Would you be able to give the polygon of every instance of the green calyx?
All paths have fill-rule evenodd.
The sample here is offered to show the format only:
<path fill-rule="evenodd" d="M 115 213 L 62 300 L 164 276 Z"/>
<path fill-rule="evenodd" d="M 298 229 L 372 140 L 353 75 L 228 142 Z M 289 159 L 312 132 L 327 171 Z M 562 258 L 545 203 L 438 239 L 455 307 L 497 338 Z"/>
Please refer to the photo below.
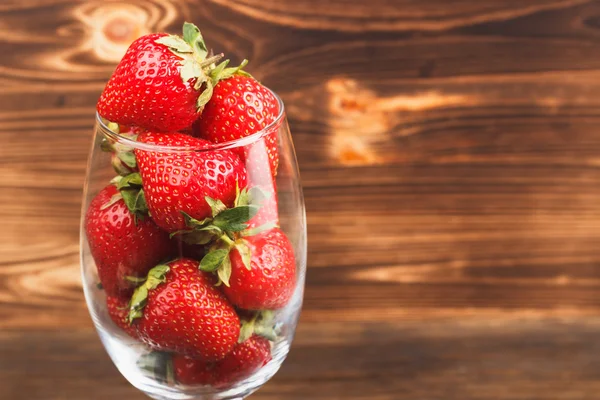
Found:
<path fill-rule="evenodd" d="M 143 316 L 143 310 L 146 304 L 149 291 L 154 289 L 166 281 L 166 276 L 170 269 L 169 265 L 159 265 L 149 270 L 147 277 L 141 285 L 137 287 L 133 294 L 129 304 L 128 322 L 131 324 L 134 320 Z"/>
<path fill-rule="evenodd" d="M 212 96 L 214 87 L 220 80 L 226 79 L 236 74 L 251 76 L 241 69 L 249 62 L 245 59 L 240 66 L 227 68 L 229 60 L 226 60 L 217 65 L 218 62 L 223 58 L 224 54 L 211 55 L 200 31 L 197 26 L 186 21 L 183 26 L 183 34 L 181 37 L 176 35 L 169 35 L 159 38 L 155 42 L 166 46 L 176 55 L 182 59 L 180 73 L 183 83 L 193 82 L 194 89 L 201 92 L 197 100 L 197 108 L 199 113 L 208 102 Z"/>
<path fill-rule="evenodd" d="M 138 219 L 144 219 L 148 214 L 148 209 L 143 188 L 141 175 L 137 171 L 124 176 L 118 176 L 112 179 L 111 183 L 115 184 L 119 192 L 111 198 L 110 202 L 101 207 L 104 209 L 121 199 L 122 199 L 129 210 L 134 216 L 136 223 Z"/>
<path fill-rule="evenodd" d="M 264 200 L 270 195 L 257 187 L 250 189 L 245 188 L 240 191 L 239 186 L 236 190 L 236 197 L 233 208 L 229 208 L 221 201 L 207 196 L 205 200 L 211 209 L 211 216 L 202 220 L 198 220 L 183 212 L 185 223 L 188 229 L 172 233 L 171 237 L 180 235 L 183 241 L 192 244 L 209 245 L 209 251 L 200 261 L 199 270 L 216 273 L 219 278 L 219 283 L 228 286 L 232 270 L 230 253 L 234 248 L 238 251 L 245 267 L 251 270 L 251 249 L 244 237 L 249 232 L 275 226 L 271 223 L 249 230 L 248 223 L 258 212 Z"/>
<path fill-rule="evenodd" d="M 277 325 L 274 320 L 275 315 L 273 311 L 267 310 L 257 311 L 250 319 L 242 319 L 241 324 L 240 335 L 238 339 L 238 343 L 242 343 L 249 339 L 253 335 L 257 335 L 265 338 L 270 341 L 276 341 L 279 334 Z"/>
<path fill-rule="evenodd" d="M 102 151 L 113 153 L 112 156 L 111 163 L 114 169 L 119 175 L 124 176 L 129 174 L 137 168 L 137 163 L 134 152 L 132 147 L 126 145 L 115 141 L 106 137 L 104 137 L 101 142 L 100 146 Z M 117 123 L 107 122 L 107 126 L 115 133 L 119 133 L 119 128 Z M 118 135 L 135 141 L 137 138 L 137 134 L 121 133 Z"/>
<path fill-rule="evenodd" d="M 199 112 L 212 97 L 213 87 L 213 81 L 210 76 L 211 72 L 215 67 L 216 63 L 223 59 L 223 54 L 214 55 L 209 57 L 209 52 L 203 37 L 198 27 L 191 23 L 185 22 L 183 26 L 183 36 L 171 35 L 164 36 L 156 40 L 155 42 L 166 46 L 176 55 L 182 59 L 180 63 L 180 75 L 184 83 L 193 83 L 193 88 L 197 91 L 201 91 L 197 101 L 197 106 Z"/>

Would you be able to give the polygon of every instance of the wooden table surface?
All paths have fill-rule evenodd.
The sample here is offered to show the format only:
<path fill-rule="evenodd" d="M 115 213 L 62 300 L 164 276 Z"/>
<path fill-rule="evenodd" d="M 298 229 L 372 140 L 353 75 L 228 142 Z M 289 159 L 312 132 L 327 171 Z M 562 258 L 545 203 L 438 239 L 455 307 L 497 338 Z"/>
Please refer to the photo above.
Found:
<path fill-rule="evenodd" d="M 139 35 L 160 30 L 178 32 L 184 19 L 198 23 L 213 48 L 251 60 L 250 71 L 282 96 L 287 105 L 305 188 L 309 228 L 309 267 L 304 311 L 293 350 L 280 373 L 254 396 L 253 400 L 405 400 L 598 399 L 600 380 L 600 2 L 584 0 L 262 0 L 150 1 L 2 0 L 0 10 L 0 399 L 143 399 L 118 373 L 101 347 L 85 308 L 78 269 L 78 233 L 80 198 L 97 97 L 128 44 Z"/>

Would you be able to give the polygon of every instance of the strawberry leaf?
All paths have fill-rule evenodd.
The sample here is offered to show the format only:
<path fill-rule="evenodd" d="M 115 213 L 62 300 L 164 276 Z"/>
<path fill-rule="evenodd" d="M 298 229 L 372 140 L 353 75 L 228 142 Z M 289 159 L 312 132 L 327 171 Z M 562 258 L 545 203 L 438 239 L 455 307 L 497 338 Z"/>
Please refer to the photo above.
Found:
<path fill-rule="evenodd" d="M 116 203 L 120 200 L 122 199 L 122 197 L 121 193 L 116 193 L 118 194 L 113 195 L 109 201 L 101 206 L 100 210 L 104 210 L 108 208 Z"/>
<path fill-rule="evenodd" d="M 257 227 L 249 229 L 247 229 L 241 232 L 242 237 L 243 236 L 252 236 L 257 235 L 264 232 L 272 229 L 278 227 L 278 225 L 276 221 L 270 221 Z"/>
<path fill-rule="evenodd" d="M 272 193 L 266 190 L 259 186 L 255 186 L 250 189 L 248 195 L 251 201 L 249 202 L 262 204 L 265 201 L 269 199 L 272 195 Z"/>
<path fill-rule="evenodd" d="M 237 74 L 246 76 L 251 77 L 251 75 L 241 70 L 248 64 L 248 60 L 244 59 L 240 65 L 236 67 L 232 67 L 226 68 L 228 64 L 229 60 L 225 61 L 216 67 L 211 72 L 210 76 L 212 80 L 215 85 L 220 81 L 225 80 Z"/>
<path fill-rule="evenodd" d="M 243 188 L 240 192 L 238 188 L 238 190 L 235 201 L 234 205 L 235 207 L 242 206 L 246 206 L 250 204 L 250 199 L 249 192 L 247 188 Z"/>
<path fill-rule="evenodd" d="M 183 215 L 186 226 L 193 228 L 206 226 L 211 220 L 211 218 L 207 218 L 201 221 L 196 219 L 192 217 L 184 211 L 179 212 Z"/>
<path fill-rule="evenodd" d="M 182 62 L 182 66 L 180 72 L 181 77 L 183 82 L 185 83 L 192 79 L 196 79 L 200 80 L 200 77 L 205 76 L 201 68 L 198 63 L 191 59 L 187 59 Z"/>
<path fill-rule="evenodd" d="M 197 109 L 200 110 L 206 105 L 211 98 L 213 93 L 213 85 L 211 80 L 208 80 L 205 82 L 206 86 L 203 92 L 198 96 L 197 103 Z"/>
<path fill-rule="evenodd" d="M 130 301 L 128 319 L 130 324 L 137 318 L 143 317 L 143 310 L 147 301 L 148 292 L 154 289 L 166 281 L 166 275 L 171 268 L 167 265 L 158 265 L 150 270 L 148 273 L 147 278 L 134 292 Z"/>
<path fill-rule="evenodd" d="M 128 175 L 124 176 L 118 181 L 117 186 L 118 189 L 121 190 L 129 188 L 138 188 L 142 186 L 142 179 L 140 174 L 136 172 L 135 172 Z"/>
<path fill-rule="evenodd" d="M 183 54 L 189 54 L 193 53 L 192 47 L 181 38 L 177 36 L 173 35 L 167 35 L 169 36 L 164 36 L 156 40 L 155 39 L 155 43 L 164 45 L 166 46 L 177 55 L 181 56 Z"/>
<path fill-rule="evenodd" d="M 254 333 L 255 327 L 255 322 L 258 314 L 256 314 L 249 320 L 241 320 L 240 334 L 238 339 L 238 343 L 242 343 L 249 339 Z"/>
<path fill-rule="evenodd" d="M 189 22 L 185 22 L 183 26 L 183 37 L 184 41 L 188 43 L 192 47 L 198 58 L 203 59 L 208 55 L 208 50 L 201 33 L 197 26 Z"/>
<path fill-rule="evenodd" d="M 227 249 L 219 249 L 210 252 L 204 256 L 200 263 L 199 268 L 200 270 L 208 272 L 213 272 L 219 269 L 224 263 L 225 259 L 229 259 L 228 255 L 230 251 Z"/>
<path fill-rule="evenodd" d="M 259 207 L 254 205 L 249 205 L 245 206 L 241 206 L 228 209 L 223 211 L 216 216 L 213 221 L 213 224 L 224 231 L 235 232 L 241 231 L 247 228 L 246 222 L 255 216 L 258 211 Z"/>
<path fill-rule="evenodd" d="M 214 85 L 218 84 L 219 78 L 227 66 L 230 61 L 231 60 L 225 60 L 216 66 L 210 73 L 210 77 L 212 80 Z"/>
<path fill-rule="evenodd" d="M 226 257 L 223 262 L 221 267 L 219 268 L 217 272 L 219 279 L 219 283 L 221 283 L 228 287 L 230 286 L 229 281 L 231 276 L 232 268 L 231 264 L 230 259 L 229 257 Z"/>
<path fill-rule="evenodd" d="M 205 199 L 208 205 L 210 206 L 212 213 L 213 218 L 223 211 L 227 209 L 227 207 L 221 200 L 217 199 L 216 200 L 208 196 L 205 196 Z"/>
<path fill-rule="evenodd" d="M 214 226 L 210 225 L 208 226 L 191 231 L 186 231 L 182 238 L 185 243 L 192 244 L 198 244 L 202 245 L 207 244 L 222 235 L 222 231 L 218 228 Z"/>
<path fill-rule="evenodd" d="M 240 240 L 235 243 L 235 247 L 238 251 L 241 257 L 243 263 L 246 269 L 251 270 L 251 256 L 252 256 L 250 247 L 248 246 L 246 241 L 244 240 Z"/>

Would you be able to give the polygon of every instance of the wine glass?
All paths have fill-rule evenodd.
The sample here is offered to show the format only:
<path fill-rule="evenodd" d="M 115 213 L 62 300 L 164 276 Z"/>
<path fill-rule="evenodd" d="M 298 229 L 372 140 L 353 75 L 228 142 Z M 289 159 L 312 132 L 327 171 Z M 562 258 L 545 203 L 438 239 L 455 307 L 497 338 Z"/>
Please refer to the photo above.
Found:
<path fill-rule="evenodd" d="M 306 225 L 304 203 L 295 153 L 282 101 L 277 95 L 280 113 L 275 121 L 259 132 L 238 140 L 217 144 L 188 141 L 190 132 L 175 134 L 185 138 L 178 146 L 165 146 L 159 133 L 155 142 L 139 140 L 140 130 L 111 123 L 96 115 L 95 135 L 89 157 L 82 210 L 81 235 L 81 262 L 84 293 L 90 313 L 103 345 L 120 372 L 135 387 L 154 399 L 243 399 L 258 389 L 277 372 L 287 355 L 293 338 L 302 303 L 306 266 Z M 157 200 L 163 178 L 171 180 L 168 195 Z M 211 194 L 201 198 L 185 191 L 192 186 Z M 180 308 L 169 310 L 171 296 L 179 297 Z M 201 208 L 210 212 L 205 219 L 194 218 Z M 203 202 L 203 207 L 186 208 L 191 200 Z M 192 182 L 202 176 L 204 186 Z M 170 217 L 161 220 L 160 214 L 165 210 Z M 219 347 L 210 344 L 217 336 Z M 214 177 L 211 168 L 221 169 Z M 187 278 L 195 283 L 186 286 Z"/>

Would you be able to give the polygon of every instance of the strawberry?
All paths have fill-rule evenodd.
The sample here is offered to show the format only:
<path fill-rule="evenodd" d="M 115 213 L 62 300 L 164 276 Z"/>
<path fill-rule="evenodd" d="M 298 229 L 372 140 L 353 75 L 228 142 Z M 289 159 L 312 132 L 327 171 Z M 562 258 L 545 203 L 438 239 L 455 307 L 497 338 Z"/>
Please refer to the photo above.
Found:
<path fill-rule="evenodd" d="M 160 265 L 150 270 L 146 281 L 138 287 L 132 297 L 129 318 L 133 322 L 140 339 L 156 350 L 175 352 L 206 361 L 215 361 L 223 358 L 232 351 L 238 339 L 240 331 L 240 321 L 235 311 L 225 297 L 216 287 L 213 275 L 198 270 L 198 262 L 191 259 L 178 259 L 165 265 Z"/>
<path fill-rule="evenodd" d="M 209 76 L 214 65 L 223 55 L 207 58 L 208 53 L 206 45 L 198 28 L 193 24 L 185 23 L 183 27 L 183 38 L 165 33 L 156 33 L 143 36 L 132 43 L 108 82 L 97 104 L 97 110 L 101 116 L 115 123 L 126 125 L 134 125 L 151 130 L 168 131 L 176 131 L 190 127 L 198 117 L 205 104 L 211 96 L 213 83 Z"/>
<path fill-rule="evenodd" d="M 236 196 L 236 189 L 246 187 L 246 170 L 239 157 L 229 150 L 209 151 L 191 151 L 205 149 L 210 146 L 210 142 L 179 133 L 164 134 L 147 132 L 138 136 L 139 142 L 169 147 L 188 147 L 190 151 L 160 152 L 136 149 L 135 154 L 143 183 L 146 201 L 151 216 L 158 226 L 169 232 L 174 232 L 186 229 L 185 213 L 195 219 L 202 220 L 212 215 L 211 207 L 205 197 L 221 201 L 227 206 L 232 206 Z"/>
<path fill-rule="evenodd" d="M 249 310 L 268 310 L 282 308 L 287 304 L 293 293 L 296 281 L 295 270 L 295 260 L 292 246 L 285 234 L 277 227 L 264 232 L 250 236 L 243 237 L 230 244 L 224 251 L 228 252 L 228 259 L 220 263 L 216 269 L 221 280 L 224 284 L 222 290 L 230 301 L 238 308 Z M 219 249 L 207 254 L 202 260 L 200 268 L 204 269 L 205 260 L 209 260 L 224 249 Z"/>
<path fill-rule="evenodd" d="M 238 72 L 232 76 L 221 80 L 216 84 L 211 98 L 206 105 L 200 118 L 193 126 L 195 135 L 215 143 L 221 143 L 239 139 L 250 135 L 264 129 L 276 120 L 279 114 L 279 104 L 272 92 L 253 78 L 244 73 Z M 266 146 L 271 173 L 275 177 L 279 160 L 277 145 L 277 127 L 273 127 L 271 132 L 263 137 Z M 249 164 L 254 161 L 246 156 L 247 150 L 240 153 Z M 218 71 L 212 74 L 218 76 Z"/>
<path fill-rule="evenodd" d="M 218 387 L 225 387 L 230 386 L 244 379 L 249 377 L 259 369 L 268 363 L 271 359 L 271 351 L 270 344 L 268 340 L 254 334 L 252 337 L 242 343 L 236 345 L 231 353 L 230 353 L 223 359 L 215 363 L 208 363 L 204 361 L 191 358 L 180 355 L 173 355 L 173 361 L 175 379 L 180 383 L 187 385 L 212 385 Z"/>
<path fill-rule="evenodd" d="M 107 296 L 107 310 L 110 317 L 115 324 L 133 338 L 137 338 L 137 334 L 133 326 L 128 322 L 129 307 L 127 301 L 119 297 Z"/>
<path fill-rule="evenodd" d="M 201 360 L 191 358 L 178 354 L 174 354 L 172 358 L 174 375 L 176 381 L 184 385 L 211 385 L 215 382 L 214 367 L 215 363 L 208 362 Z"/>
<path fill-rule="evenodd" d="M 230 386 L 250 376 L 266 364 L 271 360 L 271 349 L 269 341 L 261 336 L 254 335 L 247 340 L 237 345 L 229 355 L 216 364 L 214 372 L 215 376 L 215 386 L 220 387 Z"/>
<path fill-rule="evenodd" d="M 102 190 L 92 201 L 86 213 L 84 224 L 86 234 L 91 253 L 95 261 L 101 283 L 108 296 L 123 296 L 130 295 L 134 285 L 126 277 L 136 277 L 145 276 L 148 270 L 172 254 L 173 247 L 168 235 L 159 229 L 151 219 L 147 218 L 142 219 L 131 213 L 115 185 L 109 185 Z"/>

